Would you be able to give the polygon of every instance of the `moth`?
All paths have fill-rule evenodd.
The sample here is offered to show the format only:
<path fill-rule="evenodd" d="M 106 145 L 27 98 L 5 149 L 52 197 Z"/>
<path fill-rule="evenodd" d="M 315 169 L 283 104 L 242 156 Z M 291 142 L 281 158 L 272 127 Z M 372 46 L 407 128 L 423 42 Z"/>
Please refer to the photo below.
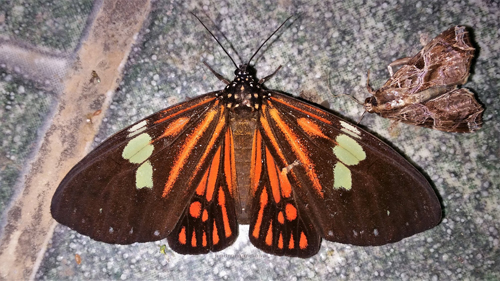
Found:
<path fill-rule="evenodd" d="M 385 118 L 410 124 L 448 132 L 469 133 L 478 130 L 482 124 L 482 113 L 484 109 L 475 98 L 473 93 L 465 88 L 458 88 L 459 85 L 465 84 L 468 78 L 471 61 L 474 56 L 475 49 L 470 42 L 469 34 L 464 26 L 455 26 L 443 32 L 427 44 L 419 53 L 412 57 L 397 60 L 388 66 L 391 77 L 379 90 L 375 91 L 367 84 L 367 89 L 372 95 L 365 100 L 364 106 L 366 111 L 370 113 L 376 113 Z M 392 74 L 392 66 L 402 65 L 396 73 Z"/>
<path fill-rule="evenodd" d="M 331 241 L 363 246 L 385 245 L 431 228 L 441 221 L 441 206 L 434 191 L 424 176 L 392 148 L 372 135 L 329 112 L 303 101 L 264 87 L 263 83 L 277 72 L 257 81 L 249 64 L 265 43 L 277 32 L 279 27 L 258 49 L 247 63 L 236 67 L 234 80 L 228 81 L 211 69 L 227 85 L 221 90 L 211 92 L 162 110 L 122 130 L 103 142 L 72 168 L 57 188 L 51 203 L 51 214 L 58 222 L 98 241 L 114 244 L 128 244 L 166 239 L 172 251 L 183 254 L 201 254 L 223 250 L 234 242 L 238 235 L 238 224 L 249 224 L 249 238 L 254 246 L 270 254 L 305 258 L 313 256 L 319 251 L 322 238 Z"/>

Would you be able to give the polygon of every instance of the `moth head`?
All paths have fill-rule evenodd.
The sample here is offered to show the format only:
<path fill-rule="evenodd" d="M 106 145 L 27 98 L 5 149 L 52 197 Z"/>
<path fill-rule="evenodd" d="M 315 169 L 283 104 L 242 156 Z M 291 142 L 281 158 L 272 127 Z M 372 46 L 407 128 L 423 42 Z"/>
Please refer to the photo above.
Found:
<path fill-rule="evenodd" d="M 367 112 L 372 113 L 374 112 L 374 109 L 377 105 L 378 104 L 376 98 L 372 96 L 365 99 L 364 107 Z"/>
<path fill-rule="evenodd" d="M 247 64 L 242 64 L 236 69 L 234 73 L 236 77 L 244 78 L 250 76 L 251 76 L 251 74 L 248 68 L 249 68 Z"/>

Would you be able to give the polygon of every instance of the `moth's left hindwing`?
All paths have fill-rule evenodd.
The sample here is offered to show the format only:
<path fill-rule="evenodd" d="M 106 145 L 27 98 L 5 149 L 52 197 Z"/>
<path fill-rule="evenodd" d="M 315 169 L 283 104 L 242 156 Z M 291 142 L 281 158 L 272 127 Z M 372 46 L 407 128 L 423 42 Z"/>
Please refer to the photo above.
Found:
<path fill-rule="evenodd" d="M 159 240 L 169 235 L 183 215 L 200 181 L 213 162 L 214 155 L 225 145 L 224 134 L 218 135 L 214 134 L 215 130 L 227 131 L 228 125 L 227 114 L 213 92 L 156 113 L 119 132 L 100 145 L 75 166 L 62 181 L 52 199 L 51 213 L 58 222 L 94 239 L 108 243 L 125 244 Z M 223 188 L 215 196 L 224 193 L 227 206 L 234 204 L 227 184 L 222 184 Z M 236 217 L 227 214 L 231 229 L 235 229 Z M 234 182 L 234 175 L 225 176 L 222 172 L 223 177 Z M 219 218 L 216 225 L 222 225 Z M 221 182 L 221 175 L 216 178 Z"/>
<path fill-rule="evenodd" d="M 232 131 L 223 119 L 213 133 L 215 142 L 214 146 L 216 151 L 202 171 L 203 177 L 197 181 L 196 190 L 174 230 L 168 237 L 169 246 L 175 251 L 182 254 L 198 254 L 219 251 L 232 244 L 238 236 L 238 225 L 235 206 L 236 180 L 234 145 Z M 191 181 L 185 191 L 190 191 Z"/>

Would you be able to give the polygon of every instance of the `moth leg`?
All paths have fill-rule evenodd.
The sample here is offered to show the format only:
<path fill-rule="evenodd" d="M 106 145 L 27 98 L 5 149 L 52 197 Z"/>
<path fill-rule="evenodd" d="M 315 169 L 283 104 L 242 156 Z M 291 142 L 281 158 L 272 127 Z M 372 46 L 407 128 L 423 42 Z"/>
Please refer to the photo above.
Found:
<path fill-rule="evenodd" d="M 367 74 L 366 87 L 368 91 L 371 95 L 374 95 L 376 92 L 371 86 L 369 82 L 370 69 L 369 71 L 368 69 Z M 391 68 L 390 73 L 392 70 Z M 392 74 L 391 75 L 392 77 Z"/>
<path fill-rule="evenodd" d="M 394 75 L 393 69 L 391 68 L 404 65 L 408 64 L 408 63 L 411 59 L 411 57 L 404 57 L 406 58 L 401 58 L 396 60 L 392 62 L 387 66 L 388 70 L 389 73 L 391 77 Z"/>
<path fill-rule="evenodd" d="M 425 47 L 426 45 L 430 43 L 432 39 L 430 38 L 428 33 L 421 33 L 419 37 L 420 44 Z"/>

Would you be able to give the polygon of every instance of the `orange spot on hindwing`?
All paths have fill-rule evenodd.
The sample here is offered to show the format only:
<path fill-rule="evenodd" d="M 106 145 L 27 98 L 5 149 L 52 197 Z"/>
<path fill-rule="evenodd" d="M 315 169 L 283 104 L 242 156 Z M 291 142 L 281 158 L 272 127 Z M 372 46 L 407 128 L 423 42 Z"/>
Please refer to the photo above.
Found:
<path fill-rule="evenodd" d="M 200 202 L 196 201 L 192 203 L 191 204 L 189 208 L 189 213 L 192 217 L 197 218 L 199 218 L 201 214 L 201 209 L 202 207 Z"/>
<path fill-rule="evenodd" d="M 181 231 L 179 233 L 178 239 L 179 243 L 183 244 L 184 246 L 187 242 L 186 231 L 185 227 L 182 227 Z"/>
<path fill-rule="evenodd" d="M 292 221 L 296 219 L 297 217 L 297 210 L 293 205 L 288 203 L 285 208 L 286 216 L 287 220 Z"/>
<path fill-rule="evenodd" d="M 272 232 L 272 221 L 270 221 L 270 226 L 269 226 L 265 240 L 265 243 L 269 246 L 273 245 L 272 244 L 273 233 Z"/>
<path fill-rule="evenodd" d="M 300 250 L 301 249 L 306 249 L 308 245 L 308 243 L 306 235 L 305 236 L 304 232 L 301 232 L 299 243 Z"/>
<path fill-rule="evenodd" d="M 193 232 L 191 240 L 191 246 L 193 247 L 197 247 L 196 234 L 194 229 Z"/>
<path fill-rule="evenodd" d="M 291 234 L 290 239 L 288 244 L 288 248 L 290 249 L 294 249 L 295 247 L 294 241 L 293 234 Z"/>
<path fill-rule="evenodd" d="M 285 221 L 284 216 L 282 211 L 281 210 L 278 214 L 278 221 L 280 224 L 284 224 Z"/>
<path fill-rule="evenodd" d="M 213 245 L 214 245 L 218 244 L 220 239 L 218 234 L 218 230 L 215 222 L 215 220 L 213 224 L 212 239 Z"/>

